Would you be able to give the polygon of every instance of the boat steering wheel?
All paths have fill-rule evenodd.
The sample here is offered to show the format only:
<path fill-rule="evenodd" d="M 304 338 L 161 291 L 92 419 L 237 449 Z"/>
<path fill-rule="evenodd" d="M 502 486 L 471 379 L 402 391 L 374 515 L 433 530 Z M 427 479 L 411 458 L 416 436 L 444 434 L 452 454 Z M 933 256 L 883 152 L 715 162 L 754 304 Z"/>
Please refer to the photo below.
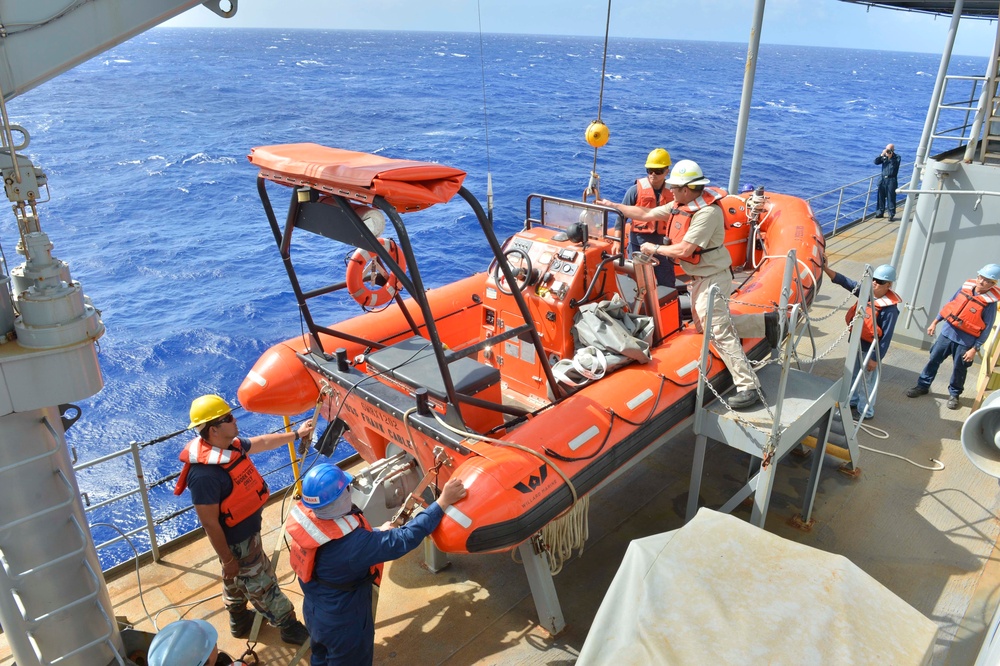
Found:
<path fill-rule="evenodd" d="M 508 266 L 515 277 L 515 285 L 519 291 L 523 292 L 525 288 L 529 285 L 532 279 L 532 264 L 528 253 L 521 249 L 516 248 L 512 248 L 505 251 L 503 255 L 503 260 L 507 262 Z M 501 266 L 498 260 L 493 269 L 493 277 L 498 289 L 503 293 L 511 296 L 514 292 L 508 287 L 501 271 Z M 523 265 L 519 266 L 515 266 L 509 259 L 513 255 L 518 255 L 523 261 Z"/>

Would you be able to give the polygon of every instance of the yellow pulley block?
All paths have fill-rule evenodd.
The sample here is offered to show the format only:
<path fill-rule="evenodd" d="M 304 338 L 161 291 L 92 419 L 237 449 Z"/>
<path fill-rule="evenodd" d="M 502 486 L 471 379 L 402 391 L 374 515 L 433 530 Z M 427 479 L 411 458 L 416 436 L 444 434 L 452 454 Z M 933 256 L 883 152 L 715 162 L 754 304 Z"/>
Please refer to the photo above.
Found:
<path fill-rule="evenodd" d="M 602 121 L 594 120 L 588 127 L 585 134 L 587 143 L 592 147 L 599 148 L 607 144 L 609 137 L 609 129 Z"/>

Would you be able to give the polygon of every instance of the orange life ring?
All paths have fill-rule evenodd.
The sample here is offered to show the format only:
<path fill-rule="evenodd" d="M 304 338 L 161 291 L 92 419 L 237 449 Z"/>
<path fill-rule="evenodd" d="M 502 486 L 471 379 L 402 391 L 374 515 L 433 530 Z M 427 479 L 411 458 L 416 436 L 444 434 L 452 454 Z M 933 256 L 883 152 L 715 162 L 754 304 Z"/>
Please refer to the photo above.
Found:
<path fill-rule="evenodd" d="M 374 252 L 359 248 L 351 255 L 346 272 L 346 284 L 351 295 L 362 307 L 373 308 L 386 304 L 398 292 L 400 282 L 397 276 L 388 271 Z M 406 271 L 406 263 L 398 245 L 393 239 L 377 238 L 380 243 L 402 270 Z"/>

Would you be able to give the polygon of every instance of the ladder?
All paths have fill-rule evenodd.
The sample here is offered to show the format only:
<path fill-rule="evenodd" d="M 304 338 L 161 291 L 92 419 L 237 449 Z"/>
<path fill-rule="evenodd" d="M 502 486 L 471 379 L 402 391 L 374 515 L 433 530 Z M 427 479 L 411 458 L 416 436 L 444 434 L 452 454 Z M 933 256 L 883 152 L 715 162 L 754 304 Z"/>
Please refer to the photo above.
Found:
<path fill-rule="evenodd" d="M 721 512 L 730 512 L 752 495 L 753 499 L 751 523 L 764 527 L 778 462 L 819 425 L 819 433 L 801 513 L 791 521 L 803 530 L 811 530 L 813 506 L 829 437 L 837 415 L 844 424 L 853 423 L 848 403 L 860 342 L 860 325 L 853 328 L 842 375 L 833 380 L 790 367 L 800 320 L 808 327 L 808 316 L 799 303 L 788 305 L 793 271 L 796 262 L 794 253 L 790 251 L 778 313 L 788 313 L 787 324 L 783 329 L 792 332 L 784 338 L 779 354 L 780 364 L 769 363 L 756 373 L 766 401 L 760 408 L 744 412 L 733 411 L 722 399 L 704 404 L 705 372 L 709 351 L 709 334 L 705 335 L 694 422 L 695 446 L 686 516 L 689 522 L 697 512 L 708 439 L 713 439 L 755 457 L 748 480 L 721 508 Z M 848 474 L 857 477 L 859 450 L 856 428 L 844 428 L 850 457 L 846 466 L 851 470 Z M 861 303 L 870 297 L 870 280 L 862 285 Z M 706 331 L 711 331 L 713 295 L 704 326 Z M 799 294 L 804 293 L 799 282 Z"/>

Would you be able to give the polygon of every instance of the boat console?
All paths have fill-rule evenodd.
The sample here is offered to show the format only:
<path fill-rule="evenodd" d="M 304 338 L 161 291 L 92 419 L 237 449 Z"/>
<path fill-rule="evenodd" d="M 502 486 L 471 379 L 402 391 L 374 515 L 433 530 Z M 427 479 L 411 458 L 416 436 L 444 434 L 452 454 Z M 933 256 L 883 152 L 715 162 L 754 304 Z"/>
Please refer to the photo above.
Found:
<path fill-rule="evenodd" d="M 542 341 L 546 357 L 539 357 L 529 337 L 523 334 L 482 350 L 480 358 L 500 371 L 505 387 L 511 390 L 547 401 L 552 397 L 542 365 L 552 366 L 559 360 L 572 357 L 575 351 L 572 328 L 578 308 L 585 303 L 609 299 L 619 292 L 617 273 L 624 269 L 623 257 L 618 254 L 619 238 L 613 230 L 608 232 L 605 212 L 589 204 L 532 194 L 528 199 L 528 215 L 524 229 L 513 236 L 503 245 L 503 256 L 515 277 L 515 285 L 508 285 L 496 260 L 491 265 L 484 283 L 481 340 L 487 340 L 526 323 L 514 299 L 513 289 L 519 290 Z M 533 206 L 538 210 L 537 218 L 532 216 Z"/>

